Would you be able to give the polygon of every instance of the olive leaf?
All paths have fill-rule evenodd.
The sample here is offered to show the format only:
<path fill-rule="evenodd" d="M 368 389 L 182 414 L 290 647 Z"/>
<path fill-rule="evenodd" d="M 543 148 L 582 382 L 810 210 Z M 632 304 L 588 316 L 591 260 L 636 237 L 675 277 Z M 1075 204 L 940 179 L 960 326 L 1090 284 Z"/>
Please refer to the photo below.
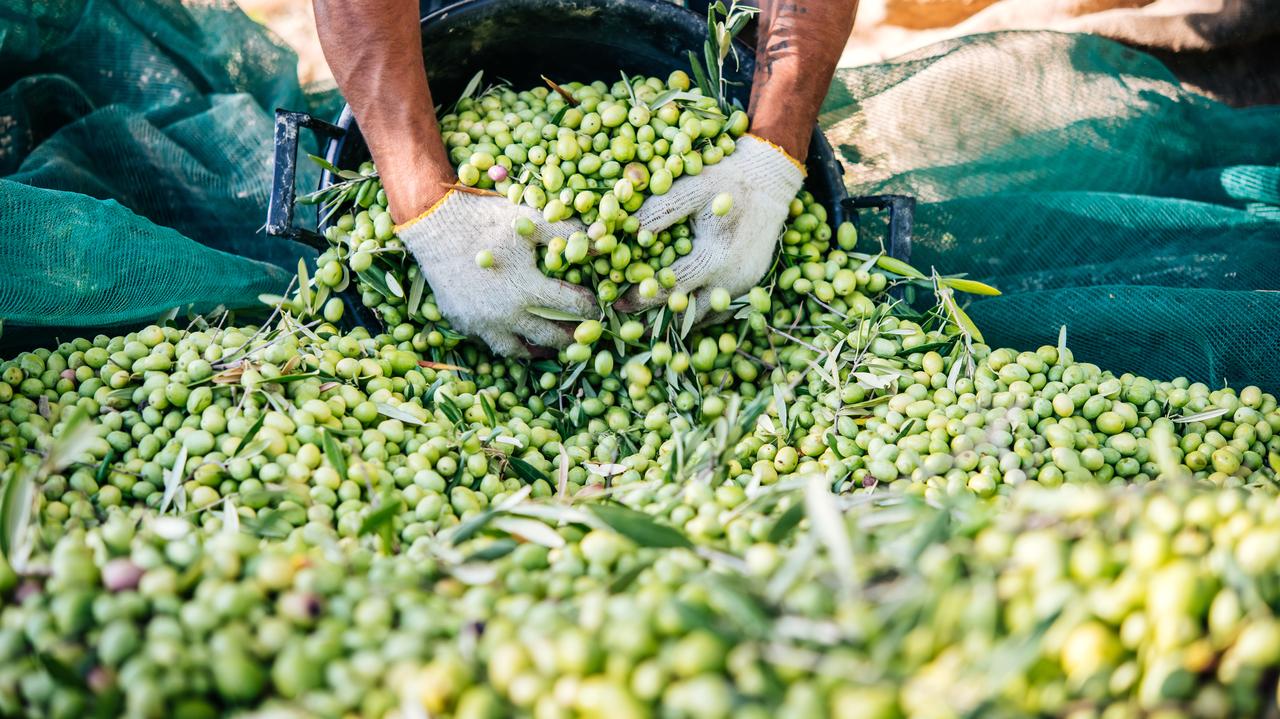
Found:
<path fill-rule="evenodd" d="M 499 559 L 511 553 L 519 545 L 516 541 L 509 539 L 497 539 L 482 547 L 473 552 L 464 558 L 464 564 L 476 562 L 487 562 Z"/>
<path fill-rule="evenodd" d="M 328 285 L 320 285 L 314 294 L 312 302 L 308 307 L 312 313 L 320 313 L 331 291 Z"/>
<path fill-rule="evenodd" d="M 641 573 L 652 564 L 648 562 L 637 562 L 631 568 L 615 577 L 609 585 L 609 592 L 612 594 L 619 594 L 623 592 L 639 577 Z"/>
<path fill-rule="evenodd" d="M 35 499 L 35 477 L 33 471 L 25 471 L 20 467 L 4 485 L 3 492 L 0 496 L 0 550 L 8 560 L 9 564 L 19 568 L 24 562 L 30 547 L 28 530 Z"/>
<path fill-rule="evenodd" d="M 926 277 L 922 272 L 905 262 L 885 254 L 880 254 L 876 259 L 875 264 L 882 269 L 891 273 L 904 277 L 915 279 L 926 279 Z"/>
<path fill-rule="evenodd" d="M 222 514 L 223 532 L 227 534 L 238 534 L 240 530 L 240 518 L 236 507 L 232 498 L 228 497 L 225 502 Z"/>
<path fill-rule="evenodd" d="M 679 476 L 683 461 L 682 445 L 678 442 L 675 445 L 675 451 L 670 453 L 670 456 L 664 477 L 664 483 L 668 484 L 674 482 Z"/>
<path fill-rule="evenodd" d="M 478 70 L 472 77 L 459 96 L 458 102 L 472 97 L 479 87 L 483 77 L 483 70 Z M 458 105 L 455 102 L 455 107 Z"/>
<path fill-rule="evenodd" d="M 107 480 L 111 467 L 111 463 L 115 457 L 115 449 L 110 449 L 99 464 L 95 473 L 95 481 L 100 485 Z"/>
<path fill-rule="evenodd" d="M 576 106 L 578 103 L 572 94 L 544 75 L 540 75 L 541 79 L 553 90 L 564 99 L 568 106 Z"/>
<path fill-rule="evenodd" d="M 405 423 L 424 427 L 426 423 L 411 414 L 392 405 L 385 403 L 375 403 L 375 407 L 378 413 L 389 418 L 398 420 Z"/>
<path fill-rule="evenodd" d="M 459 365 L 448 363 L 425 360 L 418 360 L 418 366 L 440 371 L 445 371 L 464 372 L 468 371 L 466 367 Z M 432 390 L 438 387 L 441 378 L 437 378 L 436 382 L 432 386 Z M 428 392 L 429 396 L 434 392 Z"/>
<path fill-rule="evenodd" d="M 952 360 L 952 366 L 948 373 L 946 387 L 951 391 L 956 391 L 957 384 L 963 365 L 959 356 Z M 957 344 L 957 350 L 961 345 Z"/>
<path fill-rule="evenodd" d="M 502 512 L 509 511 L 518 506 L 522 505 L 529 497 L 532 493 L 532 487 L 527 485 L 522 487 L 493 508 Z"/>
<path fill-rule="evenodd" d="M 1173 422 L 1182 424 L 1203 421 L 1223 416 L 1229 411 L 1225 408 L 1216 408 L 1189 415 L 1171 418 Z"/>
<path fill-rule="evenodd" d="M 626 466 L 621 464 L 613 463 L 604 463 L 588 462 L 585 466 L 590 474 L 606 479 L 613 477 L 626 471 Z"/>
<path fill-rule="evenodd" d="M 672 314 L 664 304 L 658 308 L 650 324 L 652 328 L 652 335 L 657 338 L 666 330 L 670 323 Z"/>
<path fill-rule="evenodd" d="M 504 511 L 510 514 L 531 517 L 547 522 L 580 525 L 592 527 L 603 528 L 603 524 L 593 516 L 577 508 L 558 504 L 521 503 L 515 506 L 505 507 Z"/>
<path fill-rule="evenodd" d="M 407 302 L 407 310 L 410 315 L 417 315 L 424 294 L 426 283 L 426 279 L 424 273 L 418 272 L 411 284 Z"/>
<path fill-rule="evenodd" d="M 710 97 L 714 97 L 714 91 L 706 75 L 701 66 L 701 62 L 693 50 L 689 50 L 688 55 L 695 82 L 702 92 L 703 96 Z"/>
<path fill-rule="evenodd" d="M 580 317 L 571 313 L 547 307 L 537 306 L 526 307 L 526 311 L 534 315 L 548 320 L 570 322 L 583 322 L 587 318 Z"/>
<path fill-rule="evenodd" d="M 703 97 L 691 92 L 672 88 L 656 96 L 647 106 L 649 110 L 654 111 L 672 102 L 693 102 Z"/>
<path fill-rule="evenodd" d="M 550 481 L 544 473 L 525 460 L 515 457 L 509 457 L 507 461 L 512 470 L 524 481 L 531 483 L 542 480 L 550 484 Z"/>
<path fill-rule="evenodd" d="M 494 519 L 492 523 L 495 528 L 522 540 L 554 549 L 565 546 L 565 540 L 560 534 L 543 522 L 528 518 L 505 516 Z"/>
<path fill-rule="evenodd" d="M 871 255 L 864 255 L 855 252 L 850 254 L 850 256 L 863 260 L 862 264 L 855 270 L 857 271 L 868 272 L 877 265 L 878 261 L 883 255 L 883 253 Z"/>
<path fill-rule="evenodd" d="M 497 579 L 497 569 L 491 564 L 477 562 L 455 565 L 449 569 L 450 574 L 456 579 L 464 584 L 472 586 L 489 584 Z"/>
<path fill-rule="evenodd" d="M 474 536 L 494 518 L 498 513 L 491 509 L 482 511 L 464 520 L 455 526 L 449 534 L 449 544 L 456 546 Z"/>
<path fill-rule="evenodd" d="M 707 11 L 707 36 L 703 44 L 703 65 L 693 51 L 689 51 L 690 66 L 698 86 L 705 97 L 714 99 L 720 110 L 727 113 L 731 107 L 724 93 L 728 82 L 723 76 L 723 62 L 732 54 L 736 66 L 738 62 L 737 50 L 733 44 L 734 39 L 743 30 L 750 19 L 759 13 L 759 8 L 738 4 L 735 0 L 727 9 L 722 1 L 711 4 Z"/>
<path fill-rule="evenodd" d="M 61 433 L 50 448 L 45 458 L 42 471 L 49 473 L 57 473 L 81 457 L 97 437 L 94 424 L 88 420 L 88 413 L 77 405 L 65 418 L 62 423 Z"/>
<path fill-rule="evenodd" d="M 366 270 L 357 273 L 358 277 L 371 289 L 386 298 L 391 299 L 393 295 L 386 282 L 384 276 L 371 270 Z"/>
<path fill-rule="evenodd" d="M 462 412 L 450 397 L 446 396 L 440 396 L 436 402 L 437 406 L 455 426 L 462 424 L 464 417 Z"/>
<path fill-rule="evenodd" d="M 150 526 L 157 536 L 167 541 L 178 541 L 188 536 L 193 529 L 192 525 L 186 518 L 179 516 L 160 516 L 155 518 L 150 522 Z M 193 565 L 190 569 L 199 569 Z"/>
<path fill-rule="evenodd" d="M 308 154 L 308 157 L 316 164 L 323 169 L 335 175 L 337 175 L 342 172 L 339 168 L 322 158 L 313 154 Z"/>
<path fill-rule="evenodd" d="M 988 296 L 998 296 L 1002 294 L 1000 290 L 984 283 L 972 280 L 960 278 L 942 278 L 941 282 L 945 285 L 953 289 L 970 294 L 974 294 Z"/>
<path fill-rule="evenodd" d="M 437 390 L 444 384 L 446 377 L 442 374 L 437 376 L 430 386 L 422 393 L 421 400 L 424 404 L 429 403 L 434 403 Z"/>
<path fill-rule="evenodd" d="M 710 37 L 703 47 L 705 64 L 704 68 L 709 84 L 712 89 L 711 97 L 716 98 L 720 103 L 722 92 L 722 70 L 718 47 L 714 44 L 718 39 L 715 35 L 715 23 L 709 20 L 709 29 Z"/>
<path fill-rule="evenodd" d="M 1044 638 L 1063 612 L 1064 607 L 1060 605 L 1051 608 L 1031 630 L 1021 636 L 1009 638 L 997 644 L 989 653 L 987 664 L 981 674 L 990 686 L 1005 686 L 1007 682 L 1015 677 L 1025 676 L 1044 650 Z"/>
<path fill-rule="evenodd" d="M 778 519 L 771 528 L 766 538 L 768 542 L 775 544 L 779 543 L 788 537 L 793 530 L 805 516 L 805 507 L 803 503 L 797 502 L 788 508 Z"/>
<path fill-rule="evenodd" d="M 284 375 L 277 377 L 265 379 L 267 382 L 277 384 L 286 384 L 319 376 L 317 372 L 306 372 L 304 373 L 299 373 Z"/>
<path fill-rule="evenodd" d="M 487 421 L 490 427 L 497 427 L 499 423 L 493 406 L 487 395 L 478 392 L 477 397 Z"/>
<path fill-rule="evenodd" d="M 305 258 L 299 258 L 297 268 L 297 280 L 299 296 L 304 307 L 308 308 L 312 308 L 310 281 Z"/>
<path fill-rule="evenodd" d="M 378 507 L 365 516 L 357 532 L 358 537 L 376 533 L 380 537 L 383 551 L 390 552 L 394 545 L 393 519 L 403 510 L 403 502 L 396 493 L 388 492 L 382 496 Z"/>
<path fill-rule="evenodd" d="M 588 363 L 584 361 L 584 362 L 577 364 L 574 369 L 562 383 L 559 388 L 559 392 L 564 392 L 575 385 L 576 382 L 586 368 Z"/>
<path fill-rule="evenodd" d="M 396 504 L 388 502 L 371 512 L 364 518 L 357 533 L 361 536 L 367 535 L 377 531 L 384 525 L 389 523 L 399 512 L 399 508 Z"/>
<path fill-rule="evenodd" d="M 860 381 L 858 382 L 869 389 L 884 389 L 890 386 L 893 382 L 894 378 L 890 376 L 882 376 L 874 374 L 870 372 L 854 372 L 850 375 Z"/>
<path fill-rule="evenodd" d="M 636 92 L 630 77 L 623 70 L 619 70 L 624 84 L 628 91 L 629 99 L 632 107 L 640 107 L 644 106 L 637 97 Z"/>
<path fill-rule="evenodd" d="M 1178 441 L 1173 432 L 1167 424 L 1160 423 L 1152 426 L 1148 434 L 1151 448 L 1151 455 L 1160 472 L 1158 478 L 1166 480 L 1190 480 L 1190 474 L 1182 464 L 1176 453 Z"/>
<path fill-rule="evenodd" d="M 179 451 L 173 466 L 165 471 L 163 476 L 164 492 L 159 510 L 161 514 L 165 513 L 172 503 L 179 512 L 185 511 L 186 501 L 186 494 L 183 488 L 183 482 L 185 478 L 185 467 L 188 457 L 188 449 L 184 444 Z"/>
<path fill-rule="evenodd" d="M 719 615 L 728 619 L 749 636 L 767 637 L 771 632 L 769 616 L 759 602 L 749 592 L 744 579 L 740 574 L 709 574 L 702 576 L 701 581 L 709 585 L 710 590 L 707 594 L 712 607 Z"/>
<path fill-rule="evenodd" d="M 902 424 L 903 425 L 893 440 L 893 444 L 896 444 L 911 433 L 920 420 L 914 418 L 910 418 Z"/>
<path fill-rule="evenodd" d="M 696 310 L 697 306 L 696 297 L 691 296 L 683 318 L 679 337 L 682 339 L 686 338 L 693 327 L 696 315 Z"/>
<path fill-rule="evenodd" d="M 390 271 L 385 271 L 385 277 L 386 285 L 389 291 L 397 298 L 404 298 L 405 296 L 404 290 L 396 276 Z"/>
<path fill-rule="evenodd" d="M 964 334 L 980 343 L 986 342 L 980 331 L 972 320 L 956 301 L 948 289 L 942 296 L 942 303 L 951 316 L 953 321 L 961 330 Z"/>
<path fill-rule="evenodd" d="M 593 504 L 588 506 L 589 510 L 610 528 L 641 546 L 660 548 L 693 548 L 692 542 L 678 530 L 668 525 L 656 523 L 649 515 L 620 505 L 610 504 Z"/>
<path fill-rule="evenodd" d="M 516 449 L 523 449 L 524 447 L 523 443 L 515 437 L 504 436 L 500 436 L 494 439 L 494 443 L 500 443 L 509 445 Z"/>
<path fill-rule="evenodd" d="M 328 428 L 324 428 L 322 432 L 322 441 L 324 453 L 330 464 L 338 474 L 340 478 L 345 482 L 348 478 L 348 468 L 345 455 L 340 444 Z"/>
<path fill-rule="evenodd" d="M 345 263 L 341 263 L 341 278 L 337 285 L 333 287 L 333 291 L 340 293 L 345 291 L 349 286 L 350 282 L 351 272 Z"/>
<path fill-rule="evenodd" d="M 56 657 L 46 652 L 37 652 L 36 657 L 38 662 L 49 676 L 58 684 L 76 690 L 86 690 L 87 688 L 83 677 Z"/>
<path fill-rule="evenodd" d="M 295 197 L 295 203 L 299 205 L 313 205 L 326 197 L 330 194 L 330 187 L 326 187 L 300 196 Z"/>
<path fill-rule="evenodd" d="M 263 425 L 266 417 L 266 411 L 260 413 L 257 419 L 237 446 L 235 451 L 232 454 L 232 458 L 236 457 L 242 449 L 245 449 L 256 437 Z"/>
<path fill-rule="evenodd" d="M 855 557 L 852 542 L 837 505 L 835 496 L 831 493 L 830 484 L 823 474 L 814 472 L 810 477 L 805 487 L 805 501 L 806 513 L 810 520 L 813 533 L 826 547 L 829 560 L 847 591 L 853 591 L 856 587 L 856 576 L 854 572 Z"/>
<path fill-rule="evenodd" d="M 253 443 L 242 443 L 244 450 L 243 454 L 238 456 L 242 459 L 251 459 L 263 453 L 266 449 L 270 447 L 272 442 L 270 438 L 257 438 Z"/>

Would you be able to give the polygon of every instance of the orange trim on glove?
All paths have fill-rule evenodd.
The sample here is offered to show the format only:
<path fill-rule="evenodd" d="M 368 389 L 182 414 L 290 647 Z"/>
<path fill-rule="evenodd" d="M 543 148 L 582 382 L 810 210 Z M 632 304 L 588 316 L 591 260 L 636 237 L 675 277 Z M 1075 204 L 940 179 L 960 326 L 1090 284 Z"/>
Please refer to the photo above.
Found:
<path fill-rule="evenodd" d="M 789 154 L 787 151 L 777 144 L 767 139 L 752 133 L 745 133 L 745 135 L 758 140 L 774 148 L 799 169 L 804 177 L 807 177 L 807 170 L 804 164 Z"/>
<path fill-rule="evenodd" d="M 455 191 L 455 189 L 450 189 L 438 200 L 415 218 L 404 223 L 395 226 L 394 230 L 397 235 L 403 230 L 427 217 L 439 208 Z"/>

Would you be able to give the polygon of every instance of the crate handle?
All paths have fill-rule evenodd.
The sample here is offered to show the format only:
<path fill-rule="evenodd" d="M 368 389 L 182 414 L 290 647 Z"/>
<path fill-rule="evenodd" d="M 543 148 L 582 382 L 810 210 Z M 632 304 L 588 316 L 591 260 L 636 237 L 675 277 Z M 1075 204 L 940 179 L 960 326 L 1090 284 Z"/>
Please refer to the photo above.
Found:
<path fill-rule="evenodd" d="M 267 211 L 266 231 L 268 235 L 298 241 L 321 250 L 326 248 L 325 240 L 316 232 L 294 226 L 298 145 L 300 128 L 310 129 L 319 136 L 331 138 L 340 138 L 346 133 L 342 128 L 314 117 L 308 113 L 278 109 L 275 113 L 273 179 Z"/>

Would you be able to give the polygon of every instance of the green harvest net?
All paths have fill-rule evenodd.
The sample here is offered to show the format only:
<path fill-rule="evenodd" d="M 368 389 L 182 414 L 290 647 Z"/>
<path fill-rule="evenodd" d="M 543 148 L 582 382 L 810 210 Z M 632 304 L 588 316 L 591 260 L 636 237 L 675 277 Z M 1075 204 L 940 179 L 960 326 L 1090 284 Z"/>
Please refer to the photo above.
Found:
<path fill-rule="evenodd" d="M 270 186 L 272 113 L 279 106 L 330 112 L 303 93 L 296 80 L 296 57 L 226 0 L 184 5 L 176 1 L 80 0 L 7 0 L 0 4 L 0 177 L 0 316 L 6 323 L 4 343 L 24 345 L 99 328 L 150 322 L 174 308 L 199 312 L 254 303 L 259 292 L 281 291 L 296 270 L 298 257 L 314 257 L 314 250 L 260 233 Z"/>
<path fill-rule="evenodd" d="M 912 265 L 968 274 L 1003 289 L 1004 296 L 973 302 L 969 311 L 991 345 L 1025 348 L 1056 343 L 1063 325 L 1076 357 L 1114 369 L 1162 378 L 1184 375 L 1214 385 L 1256 383 L 1275 392 L 1280 385 L 1280 196 L 1280 107 L 1233 109 L 1182 89 L 1174 76 L 1152 57 L 1097 37 L 1037 32 L 989 34 L 944 42 L 884 64 L 841 71 L 819 119 L 844 160 L 852 194 L 903 193 L 919 198 Z"/>
<path fill-rule="evenodd" d="M 1163 379 L 1182 374 L 1213 384 L 1227 381 L 1280 391 L 1280 333 L 1271 326 L 1280 309 L 1280 200 L 1280 108 L 1233 109 L 1187 92 L 1157 60 L 1104 39 L 1048 33 L 1005 33 L 949 41 L 880 65 L 840 71 L 820 119 L 844 160 L 853 194 L 902 193 L 919 197 L 913 265 L 969 274 L 1006 292 L 969 307 L 991 344 L 1025 347 L 1057 342 L 1062 325 L 1078 358 Z M 292 55 L 225 0 L 183 5 L 175 0 L 63 0 L 15 5 L 0 5 L 0 176 L 0 315 L 6 322 L 4 341 L 81 334 L 98 327 L 147 323 L 168 309 L 252 306 L 259 291 L 281 292 L 305 248 L 260 232 L 270 180 L 271 109 L 285 107 L 336 115 L 297 88 Z"/>

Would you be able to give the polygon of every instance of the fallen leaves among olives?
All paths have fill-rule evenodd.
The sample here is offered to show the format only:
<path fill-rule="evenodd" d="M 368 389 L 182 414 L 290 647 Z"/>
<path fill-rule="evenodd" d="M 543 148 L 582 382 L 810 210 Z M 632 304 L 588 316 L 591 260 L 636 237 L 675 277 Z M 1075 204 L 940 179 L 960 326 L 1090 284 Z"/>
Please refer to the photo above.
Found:
<path fill-rule="evenodd" d="M 1274 711 L 1280 651 L 1280 519 L 1274 473 L 1280 465 L 1280 412 L 1272 394 L 1116 374 L 1074 358 L 1065 341 L 1031 351 L 987 348 L 952 291 L 994 291 L 969 279 L 932 276 L 873 249 L 861 252 L 853 226 L 832 228 L 822 207 L 804 193 L 794 202 L 775 269 L 744 297 L 709 296 L 721 320 L 695 328 L 688 296 L 640 319 L 612 314 L 578 323 L 574 343 L 554 361 L 501 360 L 449 331 L 380 212 L 344 214 L 318 267 L 261 327 L 198 319 L 187 329 L 151 326 L 123 336 L 77 339 L 0 363 L 0 715 L 202 717 L 271 709 L 325 717 L 689 717 L 1254 716 Z M 383 327 L 340 332 L 337 294 L 354 281 Z M 466 146 L 479 183 L 510 181 L 475 148 Z M 369 209 L 381 206 L 371 167 L 349 185 Z M 936 294 L 932 307 L 890 299 L 894 287 Z M 600 123 L 622 128 L 637 108 L 611 104 Z"/>

